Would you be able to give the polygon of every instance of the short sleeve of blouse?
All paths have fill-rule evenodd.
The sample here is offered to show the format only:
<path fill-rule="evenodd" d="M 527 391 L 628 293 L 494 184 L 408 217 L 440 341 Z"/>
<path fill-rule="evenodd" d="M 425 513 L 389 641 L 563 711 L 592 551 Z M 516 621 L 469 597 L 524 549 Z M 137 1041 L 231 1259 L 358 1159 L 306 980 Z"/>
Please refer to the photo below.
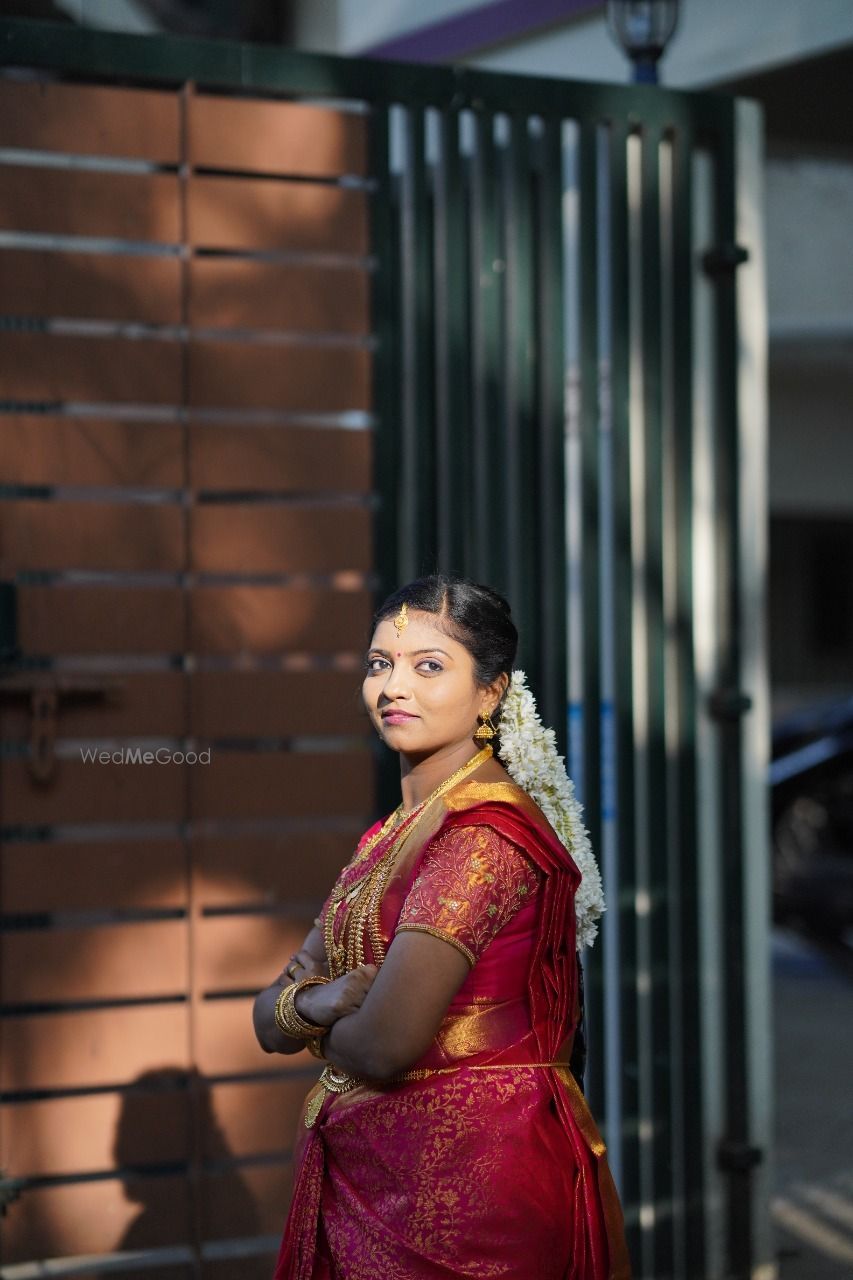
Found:
<path fill-rule="evenodd" d="M 437 839 L 425 855 L 417 876 L 403 904 L 396 930 L 421 930 L 442 938 L 456 946 L 474 965 L 492 939 L 539 887 L 543 874 L 517 845 L 486 825 L 451 827 Z"/>

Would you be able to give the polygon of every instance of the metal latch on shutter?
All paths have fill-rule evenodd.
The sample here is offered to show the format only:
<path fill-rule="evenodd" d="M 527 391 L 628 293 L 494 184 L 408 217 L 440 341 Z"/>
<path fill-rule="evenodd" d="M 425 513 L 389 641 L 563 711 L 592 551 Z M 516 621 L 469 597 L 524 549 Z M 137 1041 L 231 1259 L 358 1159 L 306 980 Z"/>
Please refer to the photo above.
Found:
<path fill-rule="evenodd" d="M 56 768 L 55 744 L 57 736 L 58 717 L 63 703 L 86 701 L 101 701 L 114 702 L 124 685 L 124 681 L 48 672 L 17 672 L 10 674 L 0 674 L 0 702 L 27 698 L 30 705 L 30 726 L 28 764 L 30 774 L 35 782 L 42 785 L 52 781 Z"/>

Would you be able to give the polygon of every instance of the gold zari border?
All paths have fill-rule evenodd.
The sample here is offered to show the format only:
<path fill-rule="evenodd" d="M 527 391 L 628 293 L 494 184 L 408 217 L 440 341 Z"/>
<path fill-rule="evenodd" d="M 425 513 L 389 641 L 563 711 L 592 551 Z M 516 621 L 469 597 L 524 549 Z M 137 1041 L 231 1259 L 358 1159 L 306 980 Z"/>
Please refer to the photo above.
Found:
<path fill-rule="evenodd" d="M 425 932 L 451 944 L 463 954 L 472 966 L 476 964 L 477 958 L 473 952 L 462 942 L 449 932 L 434 926 L 414 923 L 404 923 L 397 926 L 395 934 L 404 930 Z"/>
<path fill-rule="evenodd" d="M 508 782 L 479 782 L 475 780 L 464 780 L 444 794 L 442 798 L 445 808 L 454 812 L 474 807 L 478 803 L 493 801 L 508 803 L 522 809 L 528 816 L 551 827 L 541 809 L 525 790 L 516 783 Z"/>

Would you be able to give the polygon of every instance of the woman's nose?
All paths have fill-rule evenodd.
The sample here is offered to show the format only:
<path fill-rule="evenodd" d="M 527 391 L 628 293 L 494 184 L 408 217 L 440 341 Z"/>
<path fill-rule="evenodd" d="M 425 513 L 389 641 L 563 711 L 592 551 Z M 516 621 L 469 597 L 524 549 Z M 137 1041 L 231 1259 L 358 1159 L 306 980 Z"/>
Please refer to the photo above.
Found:
<path fill-rule="evenodd" d="M 389 673 L 382 690 L 383 696 L 390 700 L 408 697 L 410 692 L 405 673 L 400 667 L 394 667 Z"/>

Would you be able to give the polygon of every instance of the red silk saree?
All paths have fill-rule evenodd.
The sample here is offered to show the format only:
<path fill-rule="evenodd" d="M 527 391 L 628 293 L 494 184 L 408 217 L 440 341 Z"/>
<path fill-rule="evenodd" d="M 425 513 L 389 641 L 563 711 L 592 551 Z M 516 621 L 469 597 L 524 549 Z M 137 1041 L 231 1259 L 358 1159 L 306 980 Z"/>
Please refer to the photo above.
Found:
<path fill-rule="evenodd" d="M 294 1156 L 294 1188 L 274 1280 L 434 1280 L 464 1277 L 503 1280 L 626 1280 L 630 1275 L 620 1207 L 600 1135 L 568 1065 L 578 1016 L 574 897 L 581 873 L 536 804 L 516 784 L 465 781 L 438 798 L 413 829 L 392 833 L 370 851 L 359 876 L 397 845 L 387 880 L 361 944 L 367 962 L 380 964 L 398 929 L 425 929 L 463 950 L 473 968 L 452 1001 L 432 1046 L 402 1081 L 360 1082 L 337 1094 L 315 1085 L 303 1108 Z M 347 898 L 342 895 L 329 923 L 331 894 L 320 914 L 336 945 L 347 941 Z M 337 882 L 345 888 L 359 850 Z M 359 848 L 382 826 L 378 823 L 363 835 Z"/>

